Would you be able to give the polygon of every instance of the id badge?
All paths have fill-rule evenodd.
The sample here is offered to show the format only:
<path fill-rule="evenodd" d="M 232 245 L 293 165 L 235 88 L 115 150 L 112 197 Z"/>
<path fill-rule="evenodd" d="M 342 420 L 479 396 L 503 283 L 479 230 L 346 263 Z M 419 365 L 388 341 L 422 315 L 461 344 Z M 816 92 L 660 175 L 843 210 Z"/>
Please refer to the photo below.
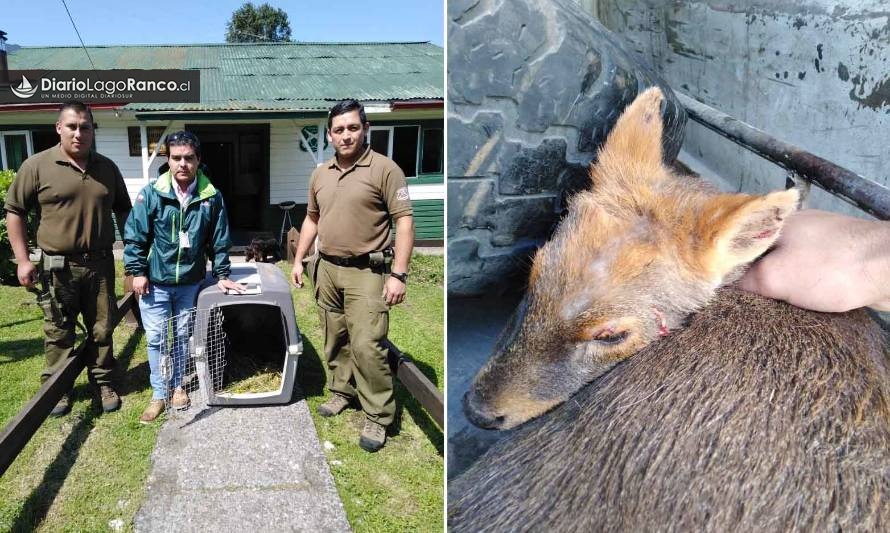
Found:
<path fill-rule="evenodd" d="M 186 232 L 179 232 L 179 236 L 180 248 L 190 248 L 190 243 L 188 235 Z"/>

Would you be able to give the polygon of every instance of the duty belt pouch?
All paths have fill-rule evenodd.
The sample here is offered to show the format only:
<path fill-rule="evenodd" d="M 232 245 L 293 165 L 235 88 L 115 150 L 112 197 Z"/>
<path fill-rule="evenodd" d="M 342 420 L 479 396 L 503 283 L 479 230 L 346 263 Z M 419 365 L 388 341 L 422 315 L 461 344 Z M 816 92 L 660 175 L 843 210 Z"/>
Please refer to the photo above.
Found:
<path fill-rule="evenodd" d="M 375 267 L 385 265 L 390 265 L 393 260 L 393 250 L 390 248 L 384 249 L 386 250 L 375 252 L 371 252 L 369 255 L 369 262 L 370 266 Z"/>
<path fill-rule="evenodd" d="M 64 307 L 57 297 L 53 277 L 53 273 L 63 271 L 66 264 L 66 257 L 59 255 L 50 255 L 43 252 L 42 259 L 42 264 L 43 268 L 40 274 L 42 288 L 41 292 L 37 294 L 37 302 L 43 311 L 45 319 L 58 327 L 63 328 L 67 323 L 67 317 Z"/>
<path fill-rule="evenodd" d="M 59 255 L 50 255 L 43 253 L 43 266 L 45 272 L 56 272 L 64 270 L 66 264 L 66 260 L 65 256 Z"/>
<path fill-rule="evenodd" d="M 379 251 L 377 252 L 373 252 L 369 253 L 369 265 L 372 267 L 377 267 L 383 265 L 385 260 L 385 256 L 383 252 Z"/>

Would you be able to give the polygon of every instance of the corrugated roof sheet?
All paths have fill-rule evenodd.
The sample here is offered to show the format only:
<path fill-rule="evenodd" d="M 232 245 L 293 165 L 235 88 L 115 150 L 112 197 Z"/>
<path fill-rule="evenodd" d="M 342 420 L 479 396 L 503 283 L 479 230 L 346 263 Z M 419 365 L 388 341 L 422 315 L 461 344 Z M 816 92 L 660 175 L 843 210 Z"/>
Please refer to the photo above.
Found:
<path fill-rule="evenodd" d="M 236 110 L 309 111 L 325 110 L 335 101 L 350 97 L 365 101 L 444 100 L 443 49 L 430 43 L 298 43 L 94 46 L 86 48 L 97 69 L 199 69 L 201 73 L 201 102 L 190 104 L 129 104 L 124 109 L 139 111 L 213 111 Z M 80 47 L 25 47 L 8 54 L 9 68 L 13 70 L 42 69 L 71 70 L 89 70 L 93 67 Z"/>

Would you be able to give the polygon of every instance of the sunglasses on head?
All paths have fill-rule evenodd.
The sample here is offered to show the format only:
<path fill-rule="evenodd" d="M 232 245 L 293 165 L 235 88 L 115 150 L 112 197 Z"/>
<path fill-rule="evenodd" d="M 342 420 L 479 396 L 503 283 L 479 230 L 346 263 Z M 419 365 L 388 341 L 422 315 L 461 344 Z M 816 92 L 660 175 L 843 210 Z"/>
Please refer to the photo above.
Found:
<path fill-rule="evenodd" d="M 181 131 L 170 135 L 166 138 L 168 143 L 176 143 L 182 141 L 189 141 L 194 144 L 199 144 L 199 140 L 193 133 L 185 131 Z"/>

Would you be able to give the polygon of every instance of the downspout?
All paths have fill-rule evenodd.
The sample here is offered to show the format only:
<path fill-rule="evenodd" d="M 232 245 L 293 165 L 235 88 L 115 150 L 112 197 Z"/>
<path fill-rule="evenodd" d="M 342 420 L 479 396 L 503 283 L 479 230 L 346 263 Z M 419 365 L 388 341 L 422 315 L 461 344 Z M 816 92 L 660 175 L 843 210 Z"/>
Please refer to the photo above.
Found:
<path fill-rule="evenodd" d="M 10 82 L 7 58 L 6 41 L 7 41 L 6 32 L 0 30 L 0 85 L 8 85 Z"/>

